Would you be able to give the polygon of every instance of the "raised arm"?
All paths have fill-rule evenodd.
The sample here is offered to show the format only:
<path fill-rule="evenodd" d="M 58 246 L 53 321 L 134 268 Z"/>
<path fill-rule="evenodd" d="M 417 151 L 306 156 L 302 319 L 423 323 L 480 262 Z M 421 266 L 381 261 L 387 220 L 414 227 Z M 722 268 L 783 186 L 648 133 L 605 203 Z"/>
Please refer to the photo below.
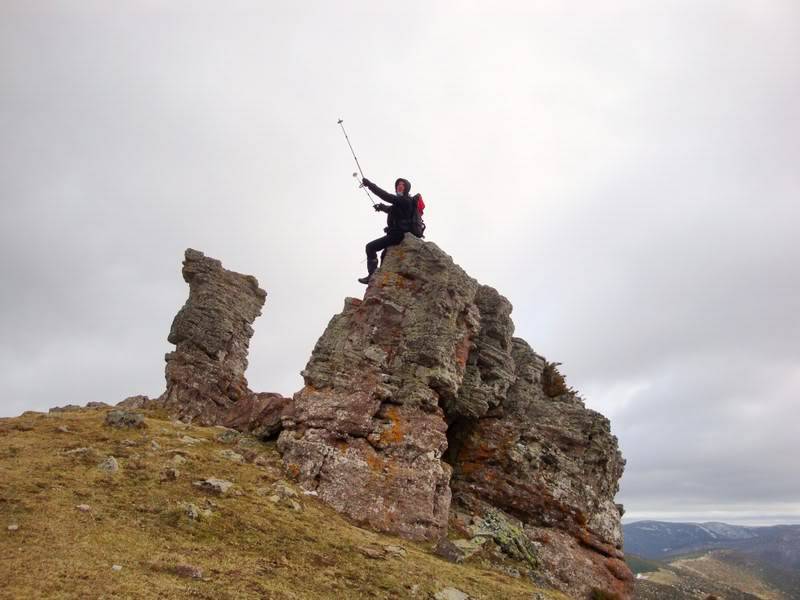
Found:
<path fill-rule="evenodd" d="M 394 204 L 397 200 L 397 196 L 396 196 L 385 191 L 367 179 L 365 178 L 361 181 L 366 187 L 380 198 L 385 201 Z"/>

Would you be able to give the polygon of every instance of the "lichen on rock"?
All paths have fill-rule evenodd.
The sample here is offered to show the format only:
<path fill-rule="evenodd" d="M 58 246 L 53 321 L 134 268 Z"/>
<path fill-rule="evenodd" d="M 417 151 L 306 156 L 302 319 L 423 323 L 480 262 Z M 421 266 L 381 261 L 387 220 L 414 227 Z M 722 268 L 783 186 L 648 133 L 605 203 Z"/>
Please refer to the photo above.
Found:
<path fill-rule="evenodd" d="M 411 238 L 391 251 L 362 300 L 347 298 L 343 312 L 333 318 L 317 344 L 303 373 L 306 386 L 294 396 L 294 412 L 286 421 L 278 443 L 288 470 L 308 489 L 313 489 L 325 501 L 354 520 L 378 530 L 396 533 L 415 539 L 437 539 L 446 528 L 450 501 L 450 466 L 440 459 L 447 446 L 444 404 L 457 398 L 474 336 L 478 335 L 478 310 L 473 300 L 479 285 L 435 246 Z"/>
<path fill-rule="evenodd" d="M 167 339 L 177 347 L 166 355 L 166 391 L 152 404 L 163 406 L 176 418 L 204 425 L 220 424 L 265 437 L 277 435 L 282 414 L 290 401 L 275 393 L 255 393 L 249 389 L 245 374 L 250 340 L 254 332 L 252 324 L 260 314 L 266 298 L 266 292 L 260 288 L 256 278 L 224 269 L 221 262 L 193 249 L 186 249 L 182 273 L 189 286 L 189 297 L 174 319 Z"/>
<path fill-rule="evenodd" d="M 435 244 L 410 236 L 389 251 L 362 299 L 346 298 L 342 312 L 334 316 L 317 342 L 303 373 L 304 387 L 290 399 L 274 394 L 251 392 L 244 376 L 253 320 L 259 315 L 266 295 L 254 278 L 224 270 L 219 262 L 187 249 L 183 275 L 190 286 L 190 298 L 176 318 L 169 336 L 177 350 L 167 355 L 167 390 L 158 401 L 180 419 L 222 425 L 268 438 L 276 435 L 286 473 L 302 487 L 360 525 L 413 539 L 436 541 L 459 561 L 481 550 L 486 540 L 540 580 L 576 598 L 601 588 L 622 598 L 630 598 L 632 576 L 622 560 L 621 509 L 613 502 L 625 464 L 606 418 L 587 407 L 556 367 L 514 334 L 511 303 L 497 291 L 474 280 Z M 454 526 L 449 517 L 453 508 L 469 516 L 470 524 Z M 467 539 L 445 540 L 449 532 Z"/>
<path fill-rule="evenodd" d="M 495 543 L 512 558 L 542 569 L 578 552 L 585 566 L 574 576 L 544 578 L 569 593 L 584 594 L 598 584 L 626 598 L 630 593 L 629 571 L 619 566 L 622 542 L 619 510 L 613 501 L 624 464 L 607 419 L 588 409 L 555 368 L 514 333 L 511 303 L 494 289 L 476 282 L 435 245 L 407 235 L 402 244 L 391 248 L 362 300 L 347 298 L 343 312 L 333 317 L 304 370 L 305 387 L 294 396 L 294 413 L 285 420 L 279 444 L 288 473 L 337 510 L 367 527 L 419 539 L 440 539 L 446 531 L 451 503 L 473 513 L 480 522 L 507 525 L 497 529 Z"/>

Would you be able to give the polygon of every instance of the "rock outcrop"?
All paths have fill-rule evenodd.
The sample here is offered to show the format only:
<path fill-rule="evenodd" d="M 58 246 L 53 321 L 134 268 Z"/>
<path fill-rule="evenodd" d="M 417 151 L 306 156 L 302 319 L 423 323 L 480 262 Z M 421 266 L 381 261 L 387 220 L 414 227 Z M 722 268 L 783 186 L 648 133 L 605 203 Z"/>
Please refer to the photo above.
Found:
<path fill-rule="evenodd" d="M 280 418 L 291 400 L 272 393 L 255 393 L 249 389 L 245 374 L 250 339 L 253 334 L 252 324 L 260 314 L 267 295 L 253 276 L 236 273 L 223 268 L 221 262 L 195 250 L 186 249 L 182 273 L 190 287 L 189 298 L 173 320 L 168 339 L 177 348 L 166 355 L 166 390 L 155 402 L 179 419 L 205 425 L 223 425 L 265 437 L 274 436 L 280 429 Z"/>
<path fill-rule="evenodd" d="M 479 286 L 434 245 L 415 241 L 393 248 L 363 300 L 347 298 L 343 312 L 333 318 L 315 348 L 303 374 L 306 386 L 294 397 L 294 414 L 286 420 L 278 443 L 289 471 L 308 489 L 315 490 L 323 500 L 362 525 L 416 539 L 435 539 L 445 532 L 449 515 L 451 467 L 440 459 L 447 446 L 445 413 L 442 407 L 456 401 L 472 343 L 479 330 L 479 313 L 474 301 Z"/>
<path fill-rule="evenodd" d="M 343 311 L 331 319 L 302 373 L 305 385 L 292 399 L 249 390 L 244 374 L 253 321 L 260 313 L 266 295 L 254 278 L 224 270 L 219 262 L 188 249 L 183 271 L 191 296 L 175 320 L 169 338 L 178 348 L 167 356 L 167 390 L 158 401 L 178 417 L 207 424 L 220 424 L 266 437 L 276 436 L 286 471 L 306 489 L 360 525 L 413 539 L 436 541 L 441 553 L 459 560 L 490 546 L 526 566 L 533 578 L 581 599 L 598 590 L 630 598 L 633 576 L 622 560 L 621 507 L 613 503 L 624 464 L 607 418 L 589 409 L 566 384 L 556 368 L 515 335 L 511 303 L 495 290 L 472 279 L 435 245 L 410 236 L 389 251 L 362 299 L 346 298 Z"/>
<path fill-rule="evenodd" d="M 364 526 L 417 539 L 437 539 L 447 533 L 450 518 L 451 536 L 481 537 L 487 522 L 517 522 L 527 541 L 516 541 L 508 547 L 525 548 L 531 564 L 548 565 L 538 577 L 579 598 L 596 588 L 629 597 L 632 575 L 622 561 L 620 511 L 613 501 L 624 464 L 606 418 L 586 408 L 578 396 L 563 385 L 557 372 L 523 340 L 513 337 L 512 304 L 494 289 L 477 283 L 436 246 L 408 236 L 401 245 L 391 248 L 362 300 L 347 298 L 343 312 L 332 319 L 316 346 L 303 374 L 306 386 L 294 396 L 294 412 L 285 418 L 279 444 L 287 470 L 307 489 L 315 490 L 324 501 Z M 560 563 L 579 560 L 581 568 L 565 569 Z M 556 376 L 563 386 L 551 385 Z M 547 368 L 551 378 L 542 381 Z"/>
<path fill-rule="evenodd" d="M 451 426 L 449 458 L 454 469 L 451 485 L 457 510 L 482 516 L 497 508 L 521 520 L 530 539 L 544 541 L 538 554 L 539 561 L 549 567 L 542 570 L 548 583 L 582 597 L 587 581 L 596 587 L 623 595 L 628 593 L 633 577 L 622 560 L 621 508 L 613 502 L 624 465 L 608 420 L 597 412 L 586 409 L 579 397 L 570 390 L 550 398 L 541 379 L 546 363 L 524 340 L 514 338 L 511 354 L 516 368 L 516 376 L 499 410 L 478 419 L 456 422 Z"/>

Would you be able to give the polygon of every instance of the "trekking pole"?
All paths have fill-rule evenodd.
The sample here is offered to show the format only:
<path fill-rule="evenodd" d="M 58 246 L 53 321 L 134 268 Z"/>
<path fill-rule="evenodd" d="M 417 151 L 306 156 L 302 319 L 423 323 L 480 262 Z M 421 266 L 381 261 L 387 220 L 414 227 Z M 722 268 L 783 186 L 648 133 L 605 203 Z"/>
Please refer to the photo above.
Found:
<path fill-rule="evenodd" d="M 364 179 L 364 175 L 359 162 L 357 158 L 345 129 L 343 125 L 343 119 L 340 118 L 337 123 L 339 124 L 343 132 L 347 142 L 355 161 L 362 180 Z M 365 188 L 362 182 L 359 187 L 363 188 L 368 198 L 373 205 L 374 206 L 376 204 L 366 187 Z M 357 177 L 357 173 L 353 173 L 353 177 Z"/>

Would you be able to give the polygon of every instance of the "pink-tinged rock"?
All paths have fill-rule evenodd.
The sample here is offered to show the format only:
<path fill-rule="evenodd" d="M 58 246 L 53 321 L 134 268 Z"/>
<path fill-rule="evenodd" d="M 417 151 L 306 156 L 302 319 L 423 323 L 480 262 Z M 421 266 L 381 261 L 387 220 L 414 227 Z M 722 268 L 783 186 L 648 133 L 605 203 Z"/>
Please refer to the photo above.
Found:
<path fill-rule="evenodd" d="M 582 586 L 589 591 L 592 580 L 605 581 L 610 567 L 614 572 L 613 591 L 624 597 L 630 597 L 632 576 L 620 559 L 622 555 L 621 514 L 613 500 L 625 464 L 606 417 L 586 408 L 580 398 L 571 391 L 552 398 L 545 393 L 541 379 L 545 363 L 523 340 L 514 339 L 513 354 L 517 375 L 502 405 L 502 411 L 476 420 L 453 423 L 450 434 L 453 443 L 448 455 L 455 468 L 451 484 L 456 502 L 469 512 L 482 514 L 487 506 L 500 509 L 518 518 L 529 527 L 542 527 L 561 532 L 557 538 L 565 542 L 559 546 L 561 555 L 569 548 L 572 555 L 582 560 L 588 558 L 593 566 L 572 574 L 570 589 Z"/>
<path fill-rule="evenodd" d="M 634 577 L 627 565 L 620 559 L 605 556 L 585 546 L 575 537 L 560 529 L 528 526 L 526 532 L 530 538 L 537 541 L 539 550 L 537 556 L 540 566 L 537 573 L 546 583 L 573 598 L 590 598 L 595 590 L 612 594 L 621 599 L 632 599 Z"/>
<path fill-rule="evenodd" d="M 282 425 L 282 418 L 290 414 L 293 400 L 274 393 L 254 393 L 249 396 L 237 402 L 225 413 L 222 425 L 263 438 L 271 438 L 280 432 Z"/>
<path fill-rule="evenodd" d="M 273 437 L 280 431 L 282 418 L 290 408 L 291 400 L 278 394 L 253 392 L 249 389 L 245 374 L 250 339 L 253 334 L 252 324 L 261 313 L 266 296 L 255 278 L 224 269 L 219 261 L 187 248 L 183 265 L 183 277 L 189 285 L 189 298 L 174 319 L 168 338 L 177 348 L 166 356 L 166 391 L 156 400 L 149 401 L 145 396 L 134 396 L 122 402 L 121 406 L 164 407 L 179 420 L 206 425 L 223 425 L 261 437 Z"/>
<path fill-rule="evenodd" d="M 208 257 L 197 251 L 188 248 L 183 265 L 183 275 L 190 288 L 189 298 L 173 321 L 168 340 L 176 346 L 176 350 L 166 355 L 166 371 L 167 389 L 157 401 L 180 419 L 205 425 L 220 424 L 234 404 L 251 396 L 244 374 L 248 363 L 247 356 L 250 338 L 253 334 L 252 323 L 260 315 L 266 296 L 254 277 L 225 270 L 219 261 Z"/>
<path fill-rule="evenodd" d="M 451 503 L 467 518 L 453 518 L 455 532 L 475 536 L 461 543 L 469 550 L 492 538 L 503 553 L 536 566 L 540 576 L 571 597 L 584 597 L 598 590 L 630 598 L 633 578 L 622 559 L 621 507 L 613 502 L 624 463 L 606 418 L 587 408 L 556 370 L 522 340 L 513 338 L 512 304 L 492 288 L 478 284 L 436 246 L 410 236 L 392 248 L 361 299 L 347 298 L 343 311 L 332 318 L 303 371 L 305 386 L 291 398 L 251 392 L 244 377 L 252 322 L 259 315 L 265 296 L 254 278 L 226 271 L 219 262 L 188 249 L 183 274 L 190 287 L 190 298 L 175 319 L 169 339 L 178 347 L 167 356 L 167 390 L 157 402 L 182 419 L 221 425 L 269 438 L 282 429 L 278 442 L 285 470 L 306 489 L 360 525 L 414 539 L 438 540 L 446 534 Z"/>
<path fill-rule="evenodd" d="M 390 249 L 383 265 L 366 291 L 364 300 L 347 299 L 342 313 L 333 317 L 304 370 L 305 387 L 295 395 L 292 413 L 285 419 L 278 445 L 288 472 L 327 503 L 362 525 L 416 539 L 438 539 L 446 528 L 450 498 L 449 480 L 451 469 L 440 457 L 446 448 L 446 419 L 440 404 L 456 399 L 468 356 L 479 327 L 477 306 L 473 303 L 478 285 L 434 245 L 409 236 L 402 244 Z"/>

